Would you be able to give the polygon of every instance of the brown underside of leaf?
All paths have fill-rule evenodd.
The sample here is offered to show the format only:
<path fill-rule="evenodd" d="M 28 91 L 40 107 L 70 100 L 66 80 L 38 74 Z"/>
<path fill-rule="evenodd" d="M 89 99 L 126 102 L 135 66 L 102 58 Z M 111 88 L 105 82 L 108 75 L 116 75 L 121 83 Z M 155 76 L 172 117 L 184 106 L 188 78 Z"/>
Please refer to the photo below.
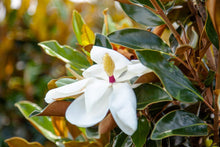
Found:
<path fill-rule="evenodd" d="M 99 124 L 99 128 L 98 129 L 100 134 L 104 134 L 110 131 L 116 127 L 117 125 L 115 122 L 111 113 L 110 112 L 107 116 L 107 117 L 104 118 Z"/>
<path fill-rule="evenodd" d="M 159 36 L 161 36 L 163 33 L 166 27 L 166 24 L 165 24 L 155 27 L 155 30 L 154 28 L 153 33 Z"/>
<path fill-rule="evenodd" d="M 214 27 L 216 30 L 218 34 L 219 36 L 220 34 L 219 34 L 220 32 L 220 11 L 219 7 L 220 9 L 220 4 L 218 0 L 207 0 L 206 3 L 206 4 L 208 10 L 213 23 Z"/>
<path fill-rule="evenodd" d="M 101 135 L 100 139 L 96 139 L 96 141 L 98 141 L 103 147 L 107 145 L 108 143 L 109 145 L 110 139 L 110 132 L 106 132 L 108 133 L 102 134 Z"/>
<path fill-rule="evenodd" d="M 67 121 L 66 120 L 66 124 L 68 129 L 70 133 L 74 139 L 80 135 L 82 133 L 78 127 L 72 124 Z"/>
<path fill-rule="evenodd" d="M 178 47 L 177 46 L 175 53 L 175 55 L 182 55 L 187 51 L 193 50 L 191 49 L 193 48 L 189 45 L 182 45 Z"/>
<path fill-rule="evenodd" d="M 152 72 L 148 73 L 147 73 L 139 77 L 135 82 L 135 84 L 143 83 L 147 83 L 159 81 L 159 78 Z"/>
<path fill-rule="evenodd" d="M 10 138 L 4 141 L 10 146 L 8 147 L 43 147 L 40 143 L 36 142 L 29 142 L 26 140 L 22 138 L 18 137 L 14 137 Z"/>
<path fill-rule="evenodd" d="M 48 106 L 43 110 L 41 110 L 43 111 L 36 116 L 65 116 L 65 114 L 66 110 L 71 103 L 72 102 L 66 101 L 55 101 L 55 102 L 48 104 Z"/>

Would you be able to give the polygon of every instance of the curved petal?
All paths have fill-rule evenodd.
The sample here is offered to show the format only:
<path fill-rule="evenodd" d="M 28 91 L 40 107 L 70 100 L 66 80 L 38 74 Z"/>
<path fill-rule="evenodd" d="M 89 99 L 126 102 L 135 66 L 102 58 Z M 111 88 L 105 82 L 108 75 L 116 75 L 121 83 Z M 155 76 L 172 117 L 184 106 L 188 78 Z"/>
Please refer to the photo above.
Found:
<path fill-rule="evenodd" d="M 98 64 L 102 64 L 103 62 L 103 58 L 106 53 L 108 53 L 111 57 L 115 64 L 115 70 L 120 69 L 125 67 L 126 65 L 131 64 L 129 60 L 121 54 L 113 50 L 97 46 L 93 46 L 93 47 L 90 53 L 91 57 L 91 59 L 97 63 Z"/>
<path fill-rule="evenodd" d="M 94 65 L 93 65 L 86 69 L 83 73 L 83 77 L 88 78 L 92 77 L 101 79 L 106 80 L 108 81 L 108 77 L 105 71 L 104 72 L 104 68 L 102 64 L 96 64 Z"/>
<path fill-rule="evenodd" d="M 126 81 L 131 79 L 136 76 L 140 76 L 146 73 L 151 72 L 152 72 L 152 70 L 148 68 L 141 63 L 140 64 L 139 60 L 133 61 L 133 64 L 128 65 L 127 68 L 127 69 L 124 75 L 123 75 L 118 78 L 118 82 Z"/>
<path fill-rule="evenodd" d="M 136 98 L 134 93 L 132 89 L 129 85 L 128 83 L 117 83 L 113 84 L 113 91 L 110 97 L 111 104 L 110 105 L 110 110 L 113 116 L 113 117 L 120 129 L 128 135 L 131 135 L 136 131 L 137 127 L 136 105 Z"/>
<path fill-rule="evenodd" d="M 102 80 L 100 80 L 96 79 L 90 82 L 89 82 L 86 88 L 84 93 L 85 95 L 85 103 L 86 109 L 87 111 L 91 111 L 100 105 L 108 105 L 109 108 L 109 96 L 112 90 L 112 88 L 110 88 L 111 84 L 109 84 L 109 82 Z M 101 108 L 100 111 L 102 111 Z"/>
<path fill-rule="evenodd" d="M 66 119 L 71 123 L 80 127 L 90 127 L 96 124 L 102 120 L 106 115 L 108 111 L 108 106 L 107 108 L 105 104 L 104 106 L 100 105 L 100 106 L 95 108 L 91 111 L 86 111 L 85 103 L 85 99 L 84 95 L 81 95 L 81 96 L 74 100 L 67 109 L 66 114 Z"/>
<path fill-rule="evenodd" d="M 61 98 L 70 97 L 76 95 L 77 95 L 84 92 L 84 90 L 87 84 L 91 79 L 87 78 L 89 79 L 85 79 L 69 84 L 68 84 L 64 86 L 53 89 L 48 91 L 45 97 L 45 101 L 48 103 L 51 103 L 56 100 L 54 99 Z"/>

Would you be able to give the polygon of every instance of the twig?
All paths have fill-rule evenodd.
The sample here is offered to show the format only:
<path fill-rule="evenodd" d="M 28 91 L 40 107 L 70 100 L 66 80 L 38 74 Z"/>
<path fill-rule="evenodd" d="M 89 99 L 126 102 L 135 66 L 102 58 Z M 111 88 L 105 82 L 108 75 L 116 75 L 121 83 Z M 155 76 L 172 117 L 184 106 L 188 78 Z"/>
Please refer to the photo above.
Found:
<path fill-rule="evenodd" d="M 187 65 L 189 64 L 187 64 L 181 59 L 177 56 L 174 56 L 170 53 L 169 55 L 174 58 L 176 59 L 181 63 L 189 70 L 190 70 L 190 67 Z"/>
<path fill-rule="evenodd" d="M 216 109 L 213 109 L 211 105 L 204 99 L 203 101 L 209 108 L 214 114 L 215 110 Z"/>
<path fill-rule="evenodd" d="M 168 27 L 171 31 L 176 39 L 181 46 L 183 43 L 180 37 L 180 36 L 173 26 L 169 19 L 168 18 L 159 5 L 156 0 L 150 0 L 150 1 L 156 10 L 157 14 L 161 16 L 167 25 Z"/>

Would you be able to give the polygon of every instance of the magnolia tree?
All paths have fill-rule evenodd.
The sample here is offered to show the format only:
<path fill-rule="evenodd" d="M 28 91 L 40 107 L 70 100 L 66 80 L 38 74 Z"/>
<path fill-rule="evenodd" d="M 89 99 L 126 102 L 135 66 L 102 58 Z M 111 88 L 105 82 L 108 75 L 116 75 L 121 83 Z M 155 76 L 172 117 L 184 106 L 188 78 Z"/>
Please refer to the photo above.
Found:
<path fill-rule="evenodd" d="M 137 23 L 142 24 L 142 28 L 125 28 L 121 30 L 117 30 L 105 9 L 104 14 L 103 32 L 94 34 L 78 12 L 74 11 L 72 19 L 73 29 L 78 42 L 79 48 L 75 49 L 66 45 L 61 45 L 55 40 L 38 43 L 46 53 L 65 62 L 68 70 L 68 76 L 51 80 L 48 84 L 48 91 L 45 96 L 45 102 L 49 104 L 43 109 L 33 103 L 26 101 L 17 102 L 16 105 L 28 121 L 49 140 L 53 142 L 58 146 L 113 146 L 117 147 L 126 146 L 210 146 L 219 146 L 219 141 L 220 67 L 220 60 L 218 55 L 220 23 L 219 19 L 220 15 L 217 2 L 210 0 L 206 2 L 202 1 L 168 0 L 121 0 L 120 5 L 124 12 Z M 20 138 L 12 138 L 5 141 L 11 146 L 17 146 L 15 144 L 43 146 L 38 143 L 30 143 Z"/>

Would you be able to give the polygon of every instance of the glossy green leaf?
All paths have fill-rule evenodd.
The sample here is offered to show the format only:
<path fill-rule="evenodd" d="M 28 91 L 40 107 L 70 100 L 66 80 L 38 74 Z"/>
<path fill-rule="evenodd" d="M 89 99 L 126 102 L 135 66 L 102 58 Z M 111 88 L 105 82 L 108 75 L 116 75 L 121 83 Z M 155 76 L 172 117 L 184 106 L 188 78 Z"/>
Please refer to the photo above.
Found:
<path fill-rule="evenodd" d="M 153 12 L 148 9 L 147 8 L 134 5 L 126 4 L 121 3 L 121 6 L 125 13 L 131 18 L 138 23 L 148 26 L 156 26 L 164 24 L 163 20 L 157 15 L 153 13 Z"/>
<path fill-rule="evenodd" d="M 54 83 L 58 86 L 56 87 L 60 87 L 68 84 L 70 84 L 75 82 L 78 81 L 70 78 L 60 78 L 62 79 L 59 79 Z"/>
<path fill-rule="evenodd" d="M 151 0 L 130 0 L 131 2 L 139 4 L 146 5 L 151 8 L 154 9 L 155 9 L 151 2 L 149 1 Z M 161 4 L 160 0 L 156 0 L 162 9 L 164 9 L 162 4 Z"/>
<path fill-rule="evenodd" d="M 19 101 L 21 102 L 17 102 L 15 105 L 26 119 L 39 131 L 48 139 L 53 142 L 57 141 L 59 138 L 55 133 L 53 127 L 50 117 L 44 116 L 37 116 L 29 117 L 29 116 L 33 111 L 38 110 L 36 111 L 41 111 L 42 109 L 38 106 L 35 104 L 31 102 L 25 101 Z"/>
<path fill-rule="evenodd" d="M 219 48 L 219 40 L 218 35 L 214 27 L 210 16 L 208 12 L 207 13 L 207 18 L 205 26 L 206 33 L 209 39 L 214 45 L 218 50 Z"/>
<path fill-rule="evenodd" d="M 152 8 L 154 8 L 150 1 L 148 0 L 129 0 L 132 2 L 138 4 L 146 5 Z"/>
<path fill-rule="evenodd" d="M 171 52 L 170 48 L 169 47 L 161 38 L 151 32 L 139 29 L 135 29 L 131 28 L 132 29 L 125 29 L 114 32 L 108 35 L 109 38 L 111 42 L 125 46 L 129 48 L 136 49 L 147 49 L 160 51 L 165 52 Z"/>
<path fill-rule="evenodd" d="M 147 118 L 143 116 L 139 118 L 138 121 L 138 127 L 135 133 L 131 136 L 134 144 L 135 144 L 136 147 L 143 147 L 145 143 L 150 130 L 150 122 L 146 119 Z"/>
<path fill-rule="evenodd" d="M 158 86 L 150 84 L 144 84 L 140 86 L 135 89 L 134 89 L 137 99 L 137 108 L 138 110 L 142 110 L 147 107 L 147 105 L 159 102 L 166 101 L 171 101 L 173 100 L 163 89 Z"/>
<path fill-rule="evenodd" d="M 113 147 L 131 147 L 132 145 L 132 141 L 131 137 L 122 132 L 120 134 L 116 136 L 113 143 Z"/>
<path fill-rule="evenodd" d="M 149 137 L 147 141 L 146 140 L 146 145 L 144 146 L 149 147 L 162 147 L 162 140 L 151 140 Z"/>
<path fill-rule="evenodd" d="M 207 125 L 204 121 L 200 120 L 197 116 L 191 113 L 180 110 L 176 111 L 173 111 L 167 114 L 156 123 L 151 135 L 151 139 L 155 140 L 159 140 L 170 136 L 203 136 L 208 134 Z"/>
<path fill-rule="evenodd" d="M 57 41 L 52 40 L 50 41 L 45 41 L 38 44 L 45 50 L 45 51 L 48 55 L 59 58 L 60 59 L 66 63 L 70 64 L 75 70 L 75 68 L 79 70 L 82 69 L 84 69 L 90 66 L 90 65 L 87 59 L 83 54 L 78 51 L 74 49 L 69 46 L 63 45 L 65 46 L 60 45 Z"/>
<path fill-rule="evenodd" d="M 136 52 L 138 57 L 142 64 L 143 64 L 154 71 L 155 73 L 160 79 L 162 83 L 171 96 L 175 98 L 180 101 L 185 102 L 191 103 L 196 102 L 200 99 L 201 100 L 203 100 L 202 96 L 199 93 L 194 87 L 192 84 L 176 66 L 168 61 L 169 56 L 156 51 L 148 50 L 137 50 Z"/>
<path fill-rule="evenodd" d="M 83 24 L 85 24 L 83 19 L 80 14 L 76 11 L 73 12 L 72 20 L 73 30 L 76 36 L 77 40 L 79 44 L 82 44 L 82 39 L 81 38 L 82 32 L 82 28 Z"/>
<path fill-rule="evenodd" d="M 108 38 L 105 36 L 101 34 L 96 34 L 95 43 L 94 45 L 103 47 L 107 48 L 112 49 L 112 47 Z"/>

